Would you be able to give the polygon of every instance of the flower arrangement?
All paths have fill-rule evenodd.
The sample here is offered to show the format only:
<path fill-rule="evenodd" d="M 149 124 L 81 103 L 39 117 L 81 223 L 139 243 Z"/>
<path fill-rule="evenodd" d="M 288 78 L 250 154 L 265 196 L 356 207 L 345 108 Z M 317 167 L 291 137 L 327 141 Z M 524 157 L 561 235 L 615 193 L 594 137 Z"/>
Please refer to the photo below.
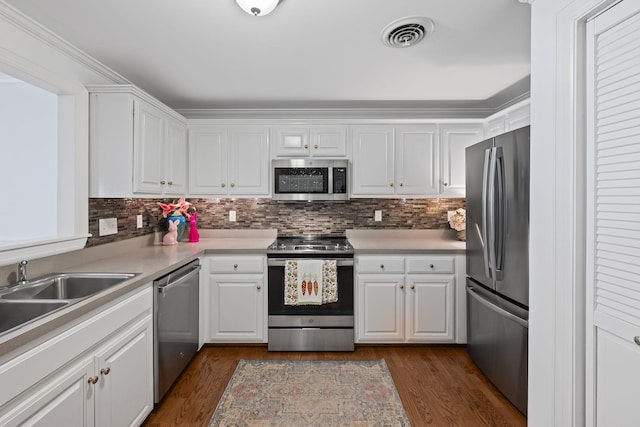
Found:
<path fill-rule="evenodd" d="M 162 210 L 159 221 L 163 222 L 167 217 L 176 216 L 182 216 L 187 219 L 191 219 L 191 214 L 196 211 L 195 207 L 189 202 L 187 202 L 185 198 L 182 198 L 177 201 L 171 204 L 165 204 L 158 202 L 158 204 Z"/>
<path fill-rule="evenodd" d="M 449 219 L 449 223 L 450 227 L 457 231 L 457 235 L 459 240 L 466 240 L 466 210 L 462 208 L 458 208 L 454 213 Z"/>

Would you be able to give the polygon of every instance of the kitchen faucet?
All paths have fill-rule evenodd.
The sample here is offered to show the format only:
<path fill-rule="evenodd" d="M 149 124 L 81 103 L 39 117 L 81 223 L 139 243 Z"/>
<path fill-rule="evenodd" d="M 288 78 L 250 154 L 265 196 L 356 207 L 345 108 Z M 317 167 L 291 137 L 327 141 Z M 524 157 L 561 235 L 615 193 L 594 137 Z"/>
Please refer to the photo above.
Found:
<path fill-rule="evenodd" d="M 28 283 L 27 274 L 27 266 L 28 262 L 27 260 L 23 260 L 19 263 L 18 268 L 18 281 L 15 285 L 22 285 Z"/>

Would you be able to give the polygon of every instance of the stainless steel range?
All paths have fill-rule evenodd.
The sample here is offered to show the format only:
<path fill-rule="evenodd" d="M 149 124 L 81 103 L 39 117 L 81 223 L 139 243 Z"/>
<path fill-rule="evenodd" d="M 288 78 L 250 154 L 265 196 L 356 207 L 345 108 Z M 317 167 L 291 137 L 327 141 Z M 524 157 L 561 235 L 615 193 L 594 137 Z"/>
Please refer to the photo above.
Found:
<path fill-rule="evenodd" d="M 303 236 L 301 237 L 279 237 L 268 249 L 268 350 L 273 351 L 354 351 L 354 291 L 353 248 L 344 237 Z M 335 261 L 336 267 L 337 301 L 315 305 L 291 305 L 285 303 L 285 266 L 288 261 L 298 262 L 307 260 Z"/>

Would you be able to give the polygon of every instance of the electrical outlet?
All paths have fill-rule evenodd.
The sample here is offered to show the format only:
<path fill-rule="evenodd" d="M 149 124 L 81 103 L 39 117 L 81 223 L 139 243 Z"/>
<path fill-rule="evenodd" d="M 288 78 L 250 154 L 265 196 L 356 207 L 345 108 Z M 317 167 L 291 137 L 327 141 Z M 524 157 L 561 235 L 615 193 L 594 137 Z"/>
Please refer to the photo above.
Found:
<path fill-rule="evenodd" d="M 232 210 L 230 211 L 229 212 L 229 221 L 231 222 L 235 222 L 236 220 L 236 211 Z"/>
<path fill-rule="evenodd" d="M 143 227 L 143 216 L 141 215 L 137 215 L 136 217 L 136 221 L 137 227 L 138 229 Z"/>
<path fill-rule="evenodd" d="M 448 222 L 455 213 L 455 211 L 447 211 L 447 220 Z"/>
<path fill-rule="evenodd" d="M 374 220 L 377 222 L 382 221 L 382 211 L 380 210 L 375 210 L 374 215 Z"/>
<path fill-rule="evenodd" d="M 99 236 L 113 235 L 118 233 L 117 224 L 117 218 L 108 218 L 106 219 L 99 219 Z"/>

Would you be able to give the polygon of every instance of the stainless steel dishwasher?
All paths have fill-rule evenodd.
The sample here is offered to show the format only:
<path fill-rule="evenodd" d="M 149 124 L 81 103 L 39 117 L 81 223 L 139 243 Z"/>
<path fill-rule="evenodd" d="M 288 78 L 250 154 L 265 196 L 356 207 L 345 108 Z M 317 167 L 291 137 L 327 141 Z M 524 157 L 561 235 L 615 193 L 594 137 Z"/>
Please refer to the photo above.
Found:
<path fill-rule="evenodd" d="M 198 350 L 199 332 L 199 272 L 201 268 L 199 261 L 195 260 L 159 279 L 154 282 L 154 395 L 155 403 L 159 402 Z"/>

